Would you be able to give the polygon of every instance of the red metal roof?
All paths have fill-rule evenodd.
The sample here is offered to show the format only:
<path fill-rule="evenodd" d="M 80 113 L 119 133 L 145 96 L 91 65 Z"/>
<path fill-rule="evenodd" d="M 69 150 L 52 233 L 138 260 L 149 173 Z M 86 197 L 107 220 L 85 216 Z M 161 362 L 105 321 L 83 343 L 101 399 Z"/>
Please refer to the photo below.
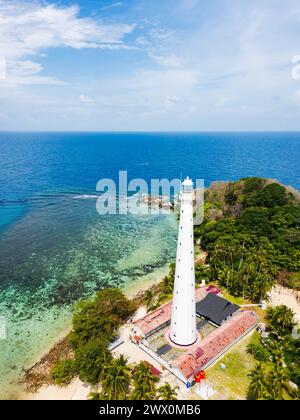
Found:
<path fill-rule="evenodd" d="M 151 332 L 155 330 L 167 322 L 171 320 L 172 308 L 172 301 L 171 301 L 159 308 L 153 312 L 138 320 L 134 324 L 139 327 L 141 331 L 144 335 L 147 335 Z M 196 302 L 202 300 L 207 294 L 205 287 L 201 287 L 196 289 Z"/>
<path fill-rule="evenodd" d="M 209 362 L 226 350 L 227 347 L 233 344 L 235 340 L 239 339 L 248 329 L 255 326 L 258 321 L 256 315 L 250 311 L 244 311 L 239 313 L 232 318 L 220 327 L 207 336 L 201 343 L 201 348 L 202 352 L 199 351 L 199 346 L 191 349 L 190 354 L 185 354 L 176 359 L 172 363 L 172 365 L 179 368 L 185 378 L 188 379 L 204 367 Z"/>
<path fill-rule="evenodd" d="M 208 293 L 215 294 L 220 294 L 222 293 L 221 289 L 214 285 L 211 285 L 207 287 L 206 290 Z"/>
<path fill-rule="evenodd" d="M 152 375 L 160 377 L 158 376 L 161 376 L 162 372 L 161 372 L 151 364 L 149 362 L 145 361 L 143 362 L 146 364 L 150 367 L 150 371 Z"/>

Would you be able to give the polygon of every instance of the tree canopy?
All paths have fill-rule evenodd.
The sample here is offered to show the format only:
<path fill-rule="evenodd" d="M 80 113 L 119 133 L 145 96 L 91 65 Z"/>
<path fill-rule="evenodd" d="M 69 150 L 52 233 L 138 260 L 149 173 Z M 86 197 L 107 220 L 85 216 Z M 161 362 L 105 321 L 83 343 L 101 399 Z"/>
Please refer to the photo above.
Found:
<path fill-rule="evenodd" d="M 289 286 L 289 278 L 295 283 L 295 276 L 300 270 L 300 210 L 299 201 L 281 185 L 259 178 L 248 178 L 236 182 L 213 185 L 206 192 L 206 209 L 204 222 L 199 226 L 195 227 L 195 237 L 200 239 L 202 248 L 209 252 L 210 274 L 210 279 L 226 286 L 233 295 L 240 296 L 256 301 L 266 297 L 267 293 L 275 283 L 276 279 L 281 277 L 281 272 L 285 272 L 285 284 Z"/>

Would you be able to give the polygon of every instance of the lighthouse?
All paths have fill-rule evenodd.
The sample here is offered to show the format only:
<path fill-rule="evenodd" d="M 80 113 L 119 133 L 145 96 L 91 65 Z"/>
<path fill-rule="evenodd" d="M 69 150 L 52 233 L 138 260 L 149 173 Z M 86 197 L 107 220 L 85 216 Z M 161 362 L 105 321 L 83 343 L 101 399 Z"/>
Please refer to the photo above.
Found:
<path fill-rule="evenodd" d="M 195 287 L 194 254 L 193 212 L 193 181 L 187 177 L 182 184 L 181 198 L 180 219 L 177 249 L 175 278 L 174 283 L 172 312 L 170 338 L 173 343 L 180 346 L 189 346 L 197 342 L 196 315 Z"/>

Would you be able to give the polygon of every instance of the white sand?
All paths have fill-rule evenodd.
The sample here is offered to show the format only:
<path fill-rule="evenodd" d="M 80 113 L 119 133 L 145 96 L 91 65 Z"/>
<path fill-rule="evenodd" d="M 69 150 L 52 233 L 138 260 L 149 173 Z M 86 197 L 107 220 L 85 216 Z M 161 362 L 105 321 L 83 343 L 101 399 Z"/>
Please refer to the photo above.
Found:
<path fill-rule="evenodd" d="M 273 288 L 269 295 L 269 302 L 267 302 L 268 305 L 273 306 L 285 305 L 295 312 L 297 319 L 300 320 L 300 292 L 287 288 L 277 285 L 277 286 Z"/>
<path fill-rule="evenodd" d="M 50 386 L 42 386 L 36 393 L 28 393 L 24 395 L 24 399 L 37 400 L 86 400 L 91 391 L 91 387 L 86 385 L 76 377 L 67 387 L 61 387 L 52 385 Z M 120 330 L 120 336 L 124 339 L 124 343 L 116 349 L 113 353 L 114 356 L 118 356 L 119 354 L 123 354 L 127 356 L 130 363 L 135 363 L 141 360 L 145 360 L 154 365 L 153 360 L 136 345 L 132 343 L 129 337 L 131 333 L 132 324 L 125 324 Z M 146 309 L 143 305 L 137 311 L 133 319 L 134 321 L 142 317 L 147 313 Z M 155 367 L 161 370 L 160 366 L 156 363 Z"/>
<path fill-rule="evenodd" d="M 44 386 L 39 389 L 36 393 L 32 393 L 26 394 L 24 399 L 35 400 L 86 400 L 91 390 L 91 387 L 86 385 L 76 377 L 67 387 L 49 386 Z"/>

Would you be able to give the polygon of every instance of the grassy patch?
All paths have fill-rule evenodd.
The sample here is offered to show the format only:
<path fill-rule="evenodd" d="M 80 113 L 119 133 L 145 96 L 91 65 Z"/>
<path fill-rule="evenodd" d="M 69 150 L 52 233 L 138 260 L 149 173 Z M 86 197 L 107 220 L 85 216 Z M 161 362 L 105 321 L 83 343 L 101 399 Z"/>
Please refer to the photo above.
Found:
<path fill-rule="evenodd" d="M 249 300 L 244 299 L 241 297 L 236 297 L 232 295 L 225 289 L 221 285 L 222 294 L 223 298 L 228 300 L 233 303 L 239 305 L 243 305 L 251 303 Z"/>
<path fill-rule="evenodd" d="M 250 334 L 231 350 L 221 359 L 218 360 L 216 364 L 207 370 L 207 379 L 212 382 L 216 391 L 212 399 L 246 399 L 249 382 L 248 375 L 253 368 L 255 364 L 253 356 L 247 353 L 247 345 L 251 342 L 252 334 Z M 225 364 L 226 368 L 224 369 L 220 368 L 221 363 Z"/>

